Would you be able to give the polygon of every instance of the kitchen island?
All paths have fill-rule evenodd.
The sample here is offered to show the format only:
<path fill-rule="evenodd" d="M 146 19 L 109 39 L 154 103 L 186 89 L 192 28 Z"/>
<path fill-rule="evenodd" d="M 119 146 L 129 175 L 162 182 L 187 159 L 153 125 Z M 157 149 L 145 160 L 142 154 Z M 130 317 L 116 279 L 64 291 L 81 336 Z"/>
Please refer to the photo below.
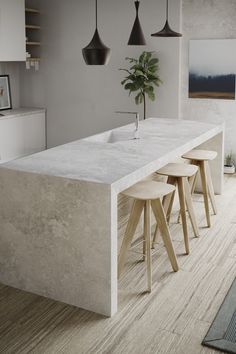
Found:
<path fill-rule="evenodd" d="M 0 282 L 18 288 L 67 303 L 108 316 L 114 315 L 117 310 L 117 201 L 119 193 L 194 148 L 199 147 L 218 151 L 218 156 L 211 164 L 213 181 L 216 193 L 221 194 L 223 184 L 224 126 L 184 120 L 150 118 L 140 123 L 140 139 L 133 140 L 134 125 L 132 124 L 57 147 L 1 165 L 0 170 Z"/>

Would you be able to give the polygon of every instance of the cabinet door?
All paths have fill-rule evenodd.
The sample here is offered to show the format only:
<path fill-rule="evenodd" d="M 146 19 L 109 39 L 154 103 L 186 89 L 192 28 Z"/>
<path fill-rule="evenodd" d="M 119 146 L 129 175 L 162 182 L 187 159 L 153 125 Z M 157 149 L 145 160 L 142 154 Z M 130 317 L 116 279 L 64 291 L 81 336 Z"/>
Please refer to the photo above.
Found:
<path fill-rule="evenodd" d="M 18 116 L 14 118 L 4 119 L 0 119 L 0 164 L 11 160 L 32 154 L 40 151 L 45 150 L 46 144 L 45 133 L 45 113 L 37 113 L 23 116 Z"/>
<path fill-rule="evenodd" d="M 3 119 L 0 120 L 0 163 L 5 162 L 16 158 L 24 155 L 24 140 L 23 121 L 23 117 L 15 117 L 17 118 Z"/>
<path fill-rule="evenodd" d="M 0 0 L 0 61 L 26 61 L 25 28 L 25 9 L 24 0 Z"/>
<path fill-rule="evenodd" d="M 38 113 L 34 114 L 25 116 L 22 122 L 23 126 L 22 128 L 23 132 L 24 148 L 24 155 L 28 155 L 36 153 L 45 150 L 46 145 L 45 138 L 45 114 L 43 113 Z"/>

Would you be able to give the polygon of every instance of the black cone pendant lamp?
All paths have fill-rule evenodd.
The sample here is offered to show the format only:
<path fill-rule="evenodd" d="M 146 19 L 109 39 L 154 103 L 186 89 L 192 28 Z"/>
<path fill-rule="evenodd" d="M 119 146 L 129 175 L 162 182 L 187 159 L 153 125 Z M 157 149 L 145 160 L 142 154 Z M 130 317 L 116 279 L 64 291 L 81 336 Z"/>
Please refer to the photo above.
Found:
<path fill-rule="evenodd" d="M 100 37 L 97 26 L 97 0 L 96 1 L 96 27 L 94 35 L 90 43 L 86 47 L 82 49 L 83 56 L 85 61 L 87 65 L 104 65 L 108 64 L 110 58 L 110 54 L 111 50 L 106 46 L 105 46 Z"/>
<path fill-rule="evenodd" d="M 156 37 L 182 37 L 182 34 L 174 31 L 171 29 L 168 21 L 169 11 L 169 0 L 167 0 L 166 5 L 166 22 L 164 28 L 160 31 L 153 34 L 151 34 L 151 36 Z"/>
<path fill-rule="evenodd" d="M 142 30 L 140 22 L 138 13 L 139 9 L 140 2 L 139 1 L 135 1 L 136 14 L 136 18 L 132 29 L 130 37 L 128 43 L 128 45 L 146 45 L 146 41 Z"/>

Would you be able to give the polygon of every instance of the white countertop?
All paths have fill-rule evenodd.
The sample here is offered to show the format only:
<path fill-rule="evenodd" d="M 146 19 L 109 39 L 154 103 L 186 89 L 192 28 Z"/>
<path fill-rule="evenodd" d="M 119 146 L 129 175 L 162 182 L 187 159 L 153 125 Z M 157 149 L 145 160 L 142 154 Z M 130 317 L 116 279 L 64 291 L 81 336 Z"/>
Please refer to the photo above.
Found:
<path fill-rule="evenodd" d="M 111 185 L 119 191 L 141 179 L 164 165 L 171 160 L 199 145 L 219 133 L 224 129 L 222 124 L 215 125 L 195 121 L 171 119 L 150 118 L 145 121 L 140 121 L 140 140 L 132 140 L 132 133 L 134 129 L 134 124 L 132 124 L 103 133 L 50 149 L 30 156 L 15 160 L 1 166 L 1 168 L 5 168 L 28 172 L 60 177 L 91 182 L 103 183 Z M 114 138 L 122 141 L 110 143 L 106 142 L 107 137 Z"/>
<path fill-rule="evenodd" d="M 23 107 L 19 108 L 6 110 L 2 110 L 1 109 L 0 114 L 3 114 L 3 116 L 0 116 L 0 119 L 5 119 L 14 118 L 19 116 L 23 116 L 40 113 L 45 112 L 45 109 L 43 108 L 26 108 Z"/>

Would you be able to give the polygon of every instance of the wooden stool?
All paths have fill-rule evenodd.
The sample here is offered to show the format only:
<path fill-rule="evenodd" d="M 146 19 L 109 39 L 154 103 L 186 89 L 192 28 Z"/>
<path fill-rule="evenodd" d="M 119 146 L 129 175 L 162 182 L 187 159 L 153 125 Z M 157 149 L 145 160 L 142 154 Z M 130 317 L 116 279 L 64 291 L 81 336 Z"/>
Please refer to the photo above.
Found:
<path fill-rule="evenodd" d="M 178 189 L 180 205 L 180 210 L 182 221 L 183 230 L 185 246 L 186 254 L 189 254 L 189 242 L 187 221 L 186 214 L 186 210 L 187 208 L 190 218 L 195 237 L 199 237 L 199 232 L 195 216 L 192 200 L 190 187 L 189 182 L 189 178 L 193 178 L 196 174 L 198 170 L 198 166 L 188 164 L 180 163 L 171 163 L 156 172 L 161 175 L 168 176 L 168 183 L 174 185 L 178 184 Z M 174 192 L 170 198 L 168 197 L 164 198 L 163 203 L 164 211 L 166 211 L 168 223 L 169 221 L 172 208 L 174 200 Z M 155 243 L 158 233 L 158 229 L 157 227 L 154 235 L 153 244 Z"/>
<path fill-rule="evenodd" d="M 165 215 L 162 205 L 161 200 L 162 197 L 174 192 L 175 186 L 153 181 L 142 181 L 121 193 L 129 197 L 134 198 L 134 202 L 120 251 L 118 263 L 118 277 L 120 276 L 123 269 L 127 252 L 130 247 L 134 235 L 143 210 L 144 208 L 144 237 L 145 251 L 147 266 L 147 281 L 148 291 L 151 292 L 152 284 L 152 273 L 151 250 L 151 220 L 150 216 L 152 207 L 153 212 L 160 228 L 161 233 L 172 267 L 174 271 L 178 271 L 178 265 L 170 234 Z"/>
<path fill-rule="evenodd" d="M 201 150 L 193 150 L 181 156 L 191 161 L 191 164 L 198 165 L 201 179 L 203 195 L 204 199 L 205 211 L 207 222 L 207 226 L 210 227 L 211 225 L 209 205 L 209 198 L 211 203 L 213 211 L 216 216 L 217 210 L 215 199 L 215 195 L 211 175 L 210 167 L 209 162 L 217 157 L 217 152 L 213 151 Z M 192 191 L 193 193 L 195 188 L 197 177 L 196 179 L 196 175 L 193 182 Z"/>

